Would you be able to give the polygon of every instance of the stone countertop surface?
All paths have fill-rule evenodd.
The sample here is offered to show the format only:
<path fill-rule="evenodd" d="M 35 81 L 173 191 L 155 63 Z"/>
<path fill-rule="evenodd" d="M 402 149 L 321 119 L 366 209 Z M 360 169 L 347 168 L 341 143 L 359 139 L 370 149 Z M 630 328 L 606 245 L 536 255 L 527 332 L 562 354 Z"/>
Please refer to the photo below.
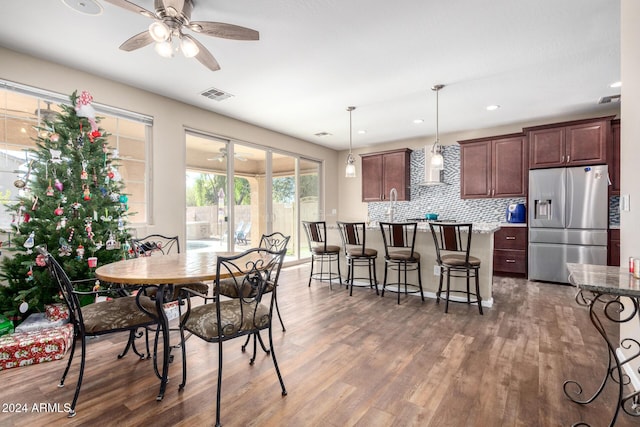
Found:
<path fill-rule="evenodd" d="M 495 232 L 499 230 L 501 226 L 499 222 L 474 222 L 472 232 L 475 234 L 490 234 Z M 418 232 L 431 232 L 427 221 L 418 222 Z M 367 227 L 368 230 L 379 230 L 379 223 L 371 221 Z M 335 223 L 333 224 L 327 223 L 327 229 L 337 229 L 337 225 Z"/>
<path fill-rule="evenodd" d="M 640 297 L 640 279 L 635 278 L 630 274 L 626 268 L 587 264 L 567 263 L 567 267 L 569 271 L 569 281 L 580 289 L 598 293 L 603 293 L 615 295 L 635 297 Z"/>

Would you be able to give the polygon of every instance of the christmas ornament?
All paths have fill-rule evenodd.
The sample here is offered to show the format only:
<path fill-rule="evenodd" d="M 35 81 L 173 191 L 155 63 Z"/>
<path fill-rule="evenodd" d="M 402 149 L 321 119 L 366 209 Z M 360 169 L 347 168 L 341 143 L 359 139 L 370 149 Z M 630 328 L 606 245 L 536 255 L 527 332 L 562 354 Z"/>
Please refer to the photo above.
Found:
<path fill-rule="evenodd" d="M 25 313 L 27 312 L 29 308 L 29 304 L 25 301 L 24 301 L 20 304 L 19 309 L 20 313 Z"/>
<path fill-rule="evenodd" d="M 61 156 L 61 150 L 50 149 L 51 161 L 51 163 L 57 164 L 61 164 L 62 161 Z"/>
<path fill-rule="evenodd" d="M 97 265 L 97 257 L 89 257 L 87 260 L 89 268 L 95 268 Z"/>
<path fill-rule="evenodd" d="M 28 223 L 30 221 L 31 217 L 29 213 L 25 213 L 23 217 L 23 221 L 24 223 Z"/>
<path fill-rule="evenodd" d="M 123 210 L 127 210 L 128 208 L 128 198 L 126 195 L 122 195 L 119 197 L 119 201 Z"/>
<path fill-rule="evenodd" d="M 77 99 L 75 108 L 77 116 L 87 118 L 91 126 L 92 132 L 99 130 L 95 119 L 96 113 L 91 103 L 94 100 L 90 93 L 86 91 L 82 91 L 80 95 Z"/>
<path fill-rule="evenodd" d="M 61 136 L 57 133 L 53 133 L 52 135 L 51 133 L 50 140 L 53 142 L 58 142 L 60 137 Z"/>
<path fill-rule="evenodd" d="M 116 246 L 117 244 L 114 237 L 112 232 L 110 230 L 108 239 L 106 243 L 106 250 L 112 250 L 116 249 Z"/>
<path fill-rule="evenodd" d="M 35 260 L 36 265 L 40 267 L 45 267 L 46 265 L 46 260 L 44 255 L 42 254 L 38 254 Z"/>
<path fill-rule="evenodd" d="M 27 239 L 24 243 L 23 246 L 28 249 L 27 250 L 26 253 L 29 254 L 33 253 L 32 248 L 33 248 L 35 243 L 34 242 L 35 233 L 32 231 L 29 235 Z"/>
<path fill-rule="evenodd" d="M 54 185 L 57 190 L 61 192 L 63 191 L 64 187 L 63 183 L 56 178 L 55 181 Z"/>
<path fill-rule="evenodd" d="M 54 210 L 54 214 L 57 216 L 59 216 L 63 214 L 64 212 L 64 210 L 59 206 Z"/>
<path fill-rule="evenodd" d="M 82 169 L 81 174 L 80 176 L 81 180 L 87 180 L 88 178 L 88 174 L 86 170 L 87 163 L 86 161 L 82 161 Z"/>
<path fill-rule="evenodd" d="M 33 271 L 31 265 L 27 273 L 27 279 L 26 279 L 29 283 L 29 281 L 33 281 Z"/>
<path fill-rule="evenodd" d="M 91 194 L 88 186 L 85 184 L 83 187 L 83 198 L 86 202 L 87 201 L 91 200 Z"/>
<path fill-rule="evenodd" d="M 70 256 L 71 254 L 71 247 L 64 238 L 60 237 L 59 240 L 59 244 L 60 246 L 59 251 L 59 255 L 62 256 Z"/>
<path fill-rule="evenodd" d="M 51 184 L 51 180 L 49 180 L 49 186 L 47 187 L 46 194 L 48 196 L 54 196 L 54 192 L 53 188 Z"/>
<path fill-rule="evenodd" d="M 84 246 L 80 244 L 76 249 L 77 257 L 78 261 L 79 260 L 83 259 L 85 251 Z"/>

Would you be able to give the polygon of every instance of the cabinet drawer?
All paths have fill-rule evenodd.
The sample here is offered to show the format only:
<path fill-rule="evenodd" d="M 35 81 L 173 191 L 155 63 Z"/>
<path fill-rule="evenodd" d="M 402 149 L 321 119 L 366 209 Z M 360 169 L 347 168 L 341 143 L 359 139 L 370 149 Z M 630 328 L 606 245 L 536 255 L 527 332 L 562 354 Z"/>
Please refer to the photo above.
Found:
<path fill-rule="evenodd" d="M 526 274 L 526 263 L 527 259 L 526 255 L 526 251 L 518 250 L 506 250 L 498 249 L 494 250 L 493 265 L 494 272 L 514 273 L 521 274 Z"/>
<path fill-rule="evenodd" d="M 494 249 L 506 249 L 527 250 L 527 227 L 503 227 L 494 234 Z"/>

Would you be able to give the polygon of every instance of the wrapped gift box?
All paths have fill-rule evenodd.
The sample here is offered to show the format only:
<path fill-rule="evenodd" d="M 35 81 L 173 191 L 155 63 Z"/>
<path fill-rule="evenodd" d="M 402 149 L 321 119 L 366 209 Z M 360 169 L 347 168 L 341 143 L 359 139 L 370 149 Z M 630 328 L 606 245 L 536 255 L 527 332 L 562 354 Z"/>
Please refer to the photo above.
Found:
<path fill-rule="evenodd" d="M 44 313 L 32 313 L 19 325 L 15 328 L 15 332 L 26 332 L 39 330 L 48 328 L 61 326 L 68 322 L 68 318 L 64 319 L 60 319 L 55 321 L 50 321 Z"/>
<path fill-rule="evenodd" d="M 73 342 L 73 327 L 70 323 L 61 326 L 33 331 L 16 333 L 0 337 L 0 370 L 57 360 L 62 359 Z"/>
<path fill-rule="evenodd" d="M 68 308 L 66 304 L 60 303 L 52 304 L 45 305 L 45 314 L 46 318 L 50 321 L 57 321 L 63 319 L 69 319 L 69 312 Z"/>

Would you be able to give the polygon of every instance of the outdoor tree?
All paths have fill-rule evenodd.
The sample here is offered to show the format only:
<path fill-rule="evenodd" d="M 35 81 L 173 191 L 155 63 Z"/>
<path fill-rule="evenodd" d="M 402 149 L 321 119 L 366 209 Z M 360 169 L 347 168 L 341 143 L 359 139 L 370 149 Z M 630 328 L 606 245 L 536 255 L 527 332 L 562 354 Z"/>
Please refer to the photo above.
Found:
<path fill-rule="evenodd" d="M 71 105 L 61 105 L 62 112 L 39 127 L 35 148 L 28 150 L 28 173 L 14 184 L 20 189 L 19 201 L 9 207 L 13 218 L 12 229 L 12 246 L 4 249 L 11 253 L 2 262 L 0 273 L 5 283 L 0 288 L 0 311 L 14 317 L 19 311 L 24 313 L 44 310 L 45 304 L 56 301 L 58 293 L 57 285 L 49 276 L 44 266 L 44 259 L 35 248 L 42 245 L 61 263 L 71 280 L 92 278 L 95 267 L 122 259 L 128 251 L 129 232 L 127 228 L 128 200 L 117 164 L 117 151 L 108 146 L 108 133 L 98 127 L 98 121 L 91 103 L 93 98 L 87 91 L 78 96 L 75 91 L 70 97 Z"/>

